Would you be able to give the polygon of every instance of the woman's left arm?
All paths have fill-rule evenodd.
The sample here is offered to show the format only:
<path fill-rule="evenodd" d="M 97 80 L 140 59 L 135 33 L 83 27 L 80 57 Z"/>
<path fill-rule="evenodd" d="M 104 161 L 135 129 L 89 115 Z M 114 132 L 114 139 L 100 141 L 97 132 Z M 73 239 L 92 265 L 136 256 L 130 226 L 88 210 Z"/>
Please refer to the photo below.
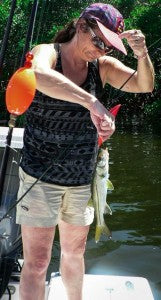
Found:
<path fill-rule="evenodd" d="M 135 74 L 131 78 L 124 86 L 121 90 L 128 92 L 139 93 L 145 93 L 152 92 L 154 88 L 154 69 L 150 57 L 149 57 L 145 41 L 145 37 L 140 30 L 130 30 L 124 32 L 120 34 L 120 38 L 126 38 L 130 47 L 131 47 L 137 60 L 137 70 Z M 108 83 L 114 87 L 119 89 L 134 72 L 134 70 L 126 66 L 118 60 L 112 57 L 104 57 L 100 59 L 101 71 L 101 76 L 104 84 Z"/>

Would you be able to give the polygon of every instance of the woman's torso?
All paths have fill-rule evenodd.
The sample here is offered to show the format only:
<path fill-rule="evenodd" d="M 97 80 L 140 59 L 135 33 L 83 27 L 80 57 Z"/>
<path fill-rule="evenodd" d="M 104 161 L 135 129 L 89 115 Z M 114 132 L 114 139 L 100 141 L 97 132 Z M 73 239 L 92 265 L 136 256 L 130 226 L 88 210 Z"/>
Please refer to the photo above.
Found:
<path fill-rule="evenodd" d="M 34 177 L 38 178 L 49 168 L 48 172 L 40 179 L 46 182 L 69 186 L 89 184 L 91 181 L 96 159 L 97 151 L 97 134 L 96 129 L 91 120 L 89 111 L 81 105 L 53 98 L 47 96 L 37 91 L 34 99 L 26 114 L 26 123 L 24 135 L 24 145 L 22 153 L 22 157 L 21 166 L 25 172 Z M 88 63 L 88 69 L 87 76 L 81 87 L 85 90 L 93 95 L 100 100 L 102 95 L 102 82 L 99 74 L 98 61 Z M 59 48 L 55 70 L 63 74 L 62 68 L 61 53 Z"/>

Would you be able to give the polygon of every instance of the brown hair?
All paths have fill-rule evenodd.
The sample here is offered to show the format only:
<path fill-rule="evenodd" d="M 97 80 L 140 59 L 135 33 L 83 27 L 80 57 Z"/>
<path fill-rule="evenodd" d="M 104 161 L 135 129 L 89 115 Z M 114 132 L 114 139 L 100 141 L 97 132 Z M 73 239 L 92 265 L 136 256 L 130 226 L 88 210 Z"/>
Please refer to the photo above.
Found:
<path fill-rule="evenodd" d="M 71 23 L 66 24 L 64 28 L 57 33 L 53 40 L 54 43 L 62 43 L 69 42 L 74 36 L 76 32 L 76 26 L 78 19 L 75 19 L 70 22 Z M 97 27 L 97 24 L 95 20 L 91 20 L 85 19 L 86 22 L 89 27 L 93 28 Z"/>
<path fill-rule="evenodd" d="M 69 23 L 61 30 L 58 32 L 54 38 L 54 43 L 64 43 L 70 41 L 74 36 L 76 32 L 76 27 L 77 19 L 72 20 L 70 23 Z"/>

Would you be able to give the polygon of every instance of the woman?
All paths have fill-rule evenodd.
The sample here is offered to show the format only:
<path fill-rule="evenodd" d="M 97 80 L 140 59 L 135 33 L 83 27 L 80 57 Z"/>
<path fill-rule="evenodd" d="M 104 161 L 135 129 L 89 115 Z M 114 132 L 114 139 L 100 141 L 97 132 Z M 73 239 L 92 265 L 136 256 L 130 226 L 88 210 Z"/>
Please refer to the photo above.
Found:
<path fill-rule="evenodd" d="M 69 300 L 81 300 L 84 269 L 84 255 L 86 240 L 90 225 L 93 220 L 93 210 L 86 206 L 90 195 L 90 186 L 97 153 L 97 139 L 99 134 L 105 142 L 115 130 L 114 119 L 101 102 L 101 96 L 106 82 L 118 89 L 125 82 L 134 71 L 126 66 L 116 59 L 108 54 L 114 48 L 126 54 L 126 50 L 121 39 L 126 38 L 129 44 L 138 60 L 137 72 L 123 87 L 123 91 L 138 93 L 153 91 L 154 73 L 146 46 L 144 35 L 138 30 L 123 31 L 124 23 L 122 15 L 111 5 L 96 3 L 85 9 L 78 20 L 71 23 L 56 36 L 54 44 L 45 44 L 36 46 L 32 51 L 34 55 L 33 66 L 37 81 L 37 92 L 35 98 L 26 115 L 27 122 L 25 128 L 23 152 L 20 171 L 20 179 L 19 198 L 40 175 L 42 179 L 32 188 L 19 204 L 17 210 L 17 223 L 21 224 L 24 252 L 24 264 L 21 277 L 20 296 L 22 300 L 44 299 L 44 292 L 46 273 L 50 259 L 55 230 L 57 223 L 59 227 L 61 250 L 61 273 Z M 44 173 L 48 167 L 48 172 Z"/>

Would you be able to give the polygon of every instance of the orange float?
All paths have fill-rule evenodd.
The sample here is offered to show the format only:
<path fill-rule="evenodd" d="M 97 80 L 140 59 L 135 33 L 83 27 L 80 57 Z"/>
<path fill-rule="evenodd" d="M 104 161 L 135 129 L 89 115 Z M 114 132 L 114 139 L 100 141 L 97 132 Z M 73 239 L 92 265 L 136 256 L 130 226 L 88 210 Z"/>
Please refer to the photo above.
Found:
<path fill-rule="evenodd" d="M 6 91 L 6 102 L 7 110 L 12 114 L 16 116 L 18 116 L 22 114 L 27 110 L 31 103 L 35 95 L 36 87 L 36 80 L 34 72 L 31 68 L 32 65 L 31 60 L 33 59 L 33 55 L 30 51 L 26 55 L 26 60 L 24 66 L 24 67 L 19 68 L 13 75 L 9 81 Z"/>

